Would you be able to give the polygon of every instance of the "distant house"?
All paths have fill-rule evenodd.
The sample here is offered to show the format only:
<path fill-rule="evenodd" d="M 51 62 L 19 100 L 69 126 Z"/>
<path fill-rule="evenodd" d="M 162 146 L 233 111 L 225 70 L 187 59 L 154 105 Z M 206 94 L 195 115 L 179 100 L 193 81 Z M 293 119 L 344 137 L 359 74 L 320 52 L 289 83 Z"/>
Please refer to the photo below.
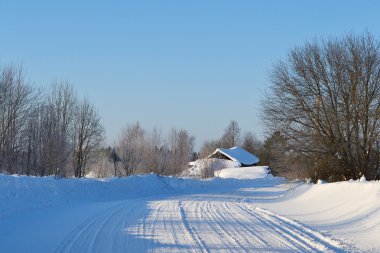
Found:
<path fill-rule="evenodd" d="M 234 147 L 229 149 L 221 148 L 217 148 L 212 154 L 207 157 L 203 159 L 198 159 L 195 161 L 189 163 L 190 167 L 183 175 L 193 177 L 200 177 L 205 178 L 214 176 L 216 172 L 226 168 L 233 168 L 244 167 L 255 166 L 260 162 L 259 158 L 242 148 L 238 147 Z"/>
<path fill-rule="evenodd" d="M 237 146 L 229 149 L 222 148 L 218 148 L 210 155 L 206 158 L 209 159 L 213 158 L 220 159 L 229 160 L 240 163 L 242 167 L 254 166 L 258 164 L 260 160 L 259 159 L 259 158 L 240 147 Z"/>

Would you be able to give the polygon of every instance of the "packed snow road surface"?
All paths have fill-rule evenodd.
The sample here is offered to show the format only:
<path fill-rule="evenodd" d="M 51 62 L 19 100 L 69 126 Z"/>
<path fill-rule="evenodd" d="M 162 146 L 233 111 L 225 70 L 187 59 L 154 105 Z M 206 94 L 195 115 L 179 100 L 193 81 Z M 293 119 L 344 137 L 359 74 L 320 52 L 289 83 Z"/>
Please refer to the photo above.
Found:
<path fill-rule="evenodd" d="M 91 217 L 79 225 L 66 237 L 55 251 L 60 252 L 338 252 L 344 252 L 349 247 L 335 240 L 296 222 L 248 204 L 222 201 L 206 200 L 201 197 L 191 197 L 193 198 L 167 199 L 162 199 L 158 201 L 148 201 L 138 200 L 131 202 L 124 202 L 117 204 L 103 212 Z"/>
<path fill-rule="evenodd" d="M 25 220 L 13 233 L 18 233 L 22 230 L 29 230 L 30 234 L 22 238 L 18 238 L 17 234 L 10 234 L 10 239 L 3 242 L 4 248 L 14 252 L 161 252 L 347 252 L 350 247 L 302 224 L 250 204 L 240 202 L 223 200 L 210 196 L 194 195 L 196 196 L 164 197 L 158 199 L 146 198 L 138 198 L 122 201 L 96 204 L 58 211 L 54 208 L 50 211 L 44 210 L 42 215 L 35 215 L 34 219 L 40 217 L 40 222 Z M 12 238 L 16 238 L 22 243 L 15 242 Z M 62 233 L 55 233 L 51 230 L 58 230 Z M 78 213 L 81 218 L 72 215 Z M 45 227 L 46 222 L 51 225 Z"/>

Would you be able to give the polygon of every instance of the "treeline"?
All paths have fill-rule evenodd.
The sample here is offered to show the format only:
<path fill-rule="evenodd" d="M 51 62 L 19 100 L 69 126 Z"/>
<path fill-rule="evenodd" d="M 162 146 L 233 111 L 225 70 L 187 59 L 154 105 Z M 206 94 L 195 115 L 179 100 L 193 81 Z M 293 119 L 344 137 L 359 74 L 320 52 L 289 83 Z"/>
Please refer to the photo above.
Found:
<path fill-rule="evenodd" d="M 104 129 L 101 123 L 101 119 L 94 105 L 86 98 L 79 98 L 72 86 L 65 82 L 56 82 L 46 89 L 42 89 L 32 85 L 24 77 L 23 68 L 12 65 L 1 68 L 0 77 L 0 173 L 33 175 L 40 176 L 55 175 L 65 177 L 82 177 L 91 171 L 95 173 L 97 177 L 112 176 L 128 176 L 134 174 L 148 173 L 152 172 L 162 175 L 178 175 L 188 167 L 188 163 L 193 157 L 194 138 L 186 130 L 173 128 L 168 134 L 164 135 L 160 129 L 155 128 L 150 132 L 145 131 L 138 122 L 124 128 L 114 148 L 106 147 L 104 140 Z"/>
<path fill-rule="evenodd" d="M 188 163 L 193 157 L 194 142 L 195 138 L 188 133 L 187 130 L 173 128 L 166 136 L 160 129 L 155 127 L 152 131 L 148 132 L 142 128 L 139 122 L 129 125 L 123 129 L 121 135 L 118 140 L 116 147 L 111 153 L 111 161 L 114 162 L 115 170 L 115 174 L 128 176 L 134 174 L 155 173 L 161 175 L 179 175 L 184 169 L 188 168 Z"/>
<path fill-rule="evenodd" d="M 2 68 L 0 75 L 0 172 L 42 176 L 57 174 L 61 176 L 71 176 L 82 177 L 85 173 L 87 164 L 94 150 L 98 148 L 103 139 L 104 131 L 100 121 L 100 117 L 93 104 L 86 98 L 79 98 L 73 88 L 65 82 L 58 82 L 51 85 L 47 92 L 33 86 L 24 79 L 23 68 L 10 65 Z"/>
<path fill-rule="evenodd" d="M 45 89 L 40 88 L 25 80 L 22 68 L 12 65 L 1 68 L 0 77 L 0 173 L 19 174 L 42 176 L 55 175 L 65 177 L 75 176 L 80 177 L 86 176 L 88 172 L 93 172 L 95 177 L 126 176 L 136 174 L 155 173 L 161 175 L 179 175 L 188 168 L 188 163 L 199 158 L 205 158 L 218 148 L 230 148 L 236 146 L 241 146 L 261 159 L 263 165 L 268 163 L 268 152 L 265 148 L 265 144 L 256 138 L 252 132 L 241 134 L 241 130 L 236 121 L 231 121 L 219 139 L 205 142 L 199 153 L 194 152 L 194 138 L 187 130 L 173 128 L 167 133 L 163 133 L 161 129 L 157 128 L 147 131 L 138 122 L 129 125 L 122 129 L 120 136 L 113 147 L 107 147 L 104 142 L 104 129 L 101 123 L 100 116 L 92 103 L 86 98 L 79 98 L 74 88 L 66 82 L 55 82 Z"/>

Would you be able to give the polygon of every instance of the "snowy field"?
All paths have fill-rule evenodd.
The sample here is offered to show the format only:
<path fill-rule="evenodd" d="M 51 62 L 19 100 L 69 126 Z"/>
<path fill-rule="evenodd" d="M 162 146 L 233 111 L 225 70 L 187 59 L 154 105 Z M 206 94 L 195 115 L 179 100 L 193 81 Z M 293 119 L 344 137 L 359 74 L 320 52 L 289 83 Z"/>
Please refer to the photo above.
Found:
<path fill-rule="evenodd" d="M 330 184 L 309 184 L 301 182 L 289 182 L 281 178 L 275 178 L 264 173 L 262 169 L 252 168 L 250 179 L 240 179 L 242 170 L 235 173 L 228 171 L 219 173 L 225 178 L 201 180 L 149 175 L 99 180 L 95 179 L 59 179 L 0 175 L 0 252 L 380 252 L 380 182 L 346 182 Z"/>

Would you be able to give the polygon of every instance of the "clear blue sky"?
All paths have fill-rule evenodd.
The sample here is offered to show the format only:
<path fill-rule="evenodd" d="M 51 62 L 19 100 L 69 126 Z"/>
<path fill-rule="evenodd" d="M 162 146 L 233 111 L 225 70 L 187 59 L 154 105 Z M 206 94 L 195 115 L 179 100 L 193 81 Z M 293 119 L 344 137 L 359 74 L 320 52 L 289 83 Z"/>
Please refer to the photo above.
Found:
<path fill-rule="evenodd" d="M 113 142 L 127 123 L 139 121 L 148 131 L 155 126 L 161 127 L 166 133 L 171 127 L 184 128 L 196 137 L 197 148 L 205 141 L 219 137 L 231 119 L 237 120 L 243 131 L 251 131 L 262 138 L 264 127 L 260 122 L 259 111 L 260 101 L 269 84 L 268 74 L 274 62 L 285 57 L 290 48 L 320 36 L 342 35 L 349 32 L 360 33 L 367 30 L 380 38 L 380 1 L 327 1 L 225 1 L 221 0 L 163 1 L 6 1 L 0 0 L 0 64 L 22 63 L 30 80 L 37 86 L 47 86 L 55 80 L 68 80 L 78 91 L 81 96 L 88 96 L 96 105 L 103 119 L 109 143 Z"/>

